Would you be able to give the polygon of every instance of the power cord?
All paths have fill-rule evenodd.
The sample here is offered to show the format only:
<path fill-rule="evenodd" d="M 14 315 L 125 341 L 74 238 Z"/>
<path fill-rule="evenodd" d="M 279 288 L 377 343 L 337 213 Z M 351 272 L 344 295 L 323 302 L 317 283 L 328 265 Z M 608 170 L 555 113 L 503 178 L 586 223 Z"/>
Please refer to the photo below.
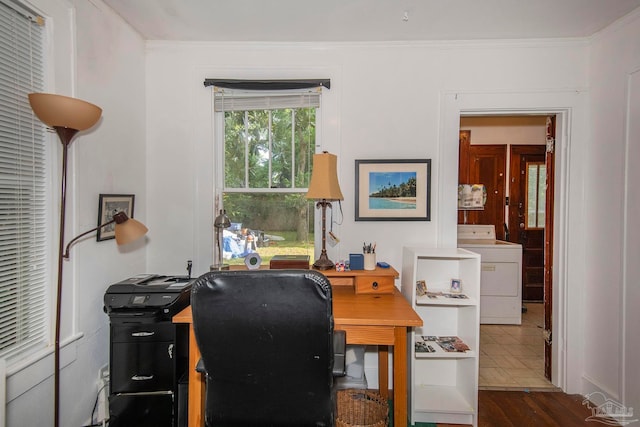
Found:
<path fill-rule="evenodd" d="M 100 393 L 106 388 L 107 384 L 108 383 L 104 383 L 101 388 L 97 392 L 93 407 L 90 418 L 90 424 L 82 426 L 83 427 L 104 427 L 108 424 L 109 420 L 108 418 L 104 419 L 100 422 L 96 423 L 93 422 L 99 399 Z"/>

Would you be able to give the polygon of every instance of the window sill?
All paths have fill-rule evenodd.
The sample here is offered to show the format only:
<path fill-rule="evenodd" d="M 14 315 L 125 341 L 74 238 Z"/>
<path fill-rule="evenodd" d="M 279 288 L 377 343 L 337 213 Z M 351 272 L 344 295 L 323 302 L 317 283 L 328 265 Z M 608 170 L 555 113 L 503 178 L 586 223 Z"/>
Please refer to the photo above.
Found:
<path fill-rule="evenodd" d="M 35 353 L 26 358 L 7 366 L 6 398 L 8 403 L 30 390 L 53 375 L 53 364 L 54 352 L 53 345 Z M 75 361 L 77 357 L 77 341 L 83 337 L 83 333 L 79 333 L 67 338 L 61 343 L 60 362 L 60 369 L 63 369 Z"/>

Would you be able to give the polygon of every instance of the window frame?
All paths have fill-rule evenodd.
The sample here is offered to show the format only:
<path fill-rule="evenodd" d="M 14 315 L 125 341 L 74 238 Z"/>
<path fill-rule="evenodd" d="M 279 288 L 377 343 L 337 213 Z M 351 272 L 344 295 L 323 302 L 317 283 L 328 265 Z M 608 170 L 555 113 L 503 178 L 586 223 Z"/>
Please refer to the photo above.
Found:
<path fill-rule="evenodd" d="M 545 217 L 543 217 L 542 221 L 539 221 L 539 216 L 541 212 L 541 207 L 546 217 L 546 211 L 545 198 L 541 199 L 540 195 L 541 187 L 546 187 L 546 165 L 544 161 L 526 161 L 525 187 L 526 191 L 525 204 L 525 230 L 542 230 L 545 226 Z M 536 195 L 535 226 L 530 226 L 529 199 L 529 192 L 530 170 L 530 166 L 535 166 L 537 174 L 536 178 Z M 546 188 L 544 190 L 546 194 Z"/>
<path fill-rule="evenodd" d="M 33 245 L 28 246 L 39 260 L 39 266 L 34 272 L 33 265 L 29 267 L 28 279 L 20 286 L 29 288 L 27 292 L 33 305 L 28 311 L 28 324 L 32 323 L 32 315 L 37 313 L 35 332 L 32 332 L 33 339 L 19 341 L 2 352 L 2 358 L 7 358 L 7 369 L 14 370 L 16 366 L 22 365 L 46 349 L 51 342 L 52 332 L 51 313 L 52 315 L 50 286 L 51 282 L 51 248 L 52 243 L 51 232 L 52 218 L 48 213 L 53 202 L 51 191 L 52 173 L 51 162 L 55 154 L 51 147 L 51 135 L 45 131 L 45 126 L 32 114 L 26 95 L 31 92 L 43 92 L 47 84 L 47 60 L 49 56 L 50 27 L 45 26 L 45 20 L 39 14 L 20 2 L 1 1 L 0 7 L 6 7 L 15 11 L 17 15 L 23 15 L 26 23 L 30 22 L 28 36 L 34 28 L 39 28 L 39 65 L 37 82 L 34 87 L 32 68 L 28 67 L 30 79 L 29 85 L 15 91 L 20 97 L 20 120 L 27 122 L 18 127 L 22 129 L 32 129 L 33 135 L 27 137 L 34 142 L 37 135 L 39 146 L 38 150 L 40 172 L 37 182 L 42 194 L 35 204 L 29 203 L 41 211 L 35 220 L 40 231 Z M 31 47 L 32 41 L 22 41 L 28 44 L 29 53 L 35 52 Z M 12 143 L 8 137 L 6 142 L 9 147 Z M 26 221 L 28 226 L 32 225 L 32 221 Z M 12 62 L 10 57 L 6 57 L 7 62 Z M 33 274 L 38 274 L 34 282 Z M 24 243 L 19 243 L 20 247 L 24 247 Z M 26 302 L 18 305 L 27 306 Z M 34 64 L 32 59 L 29 65 Z"/>
<path fill-rule="evenodd" d="M 225 139 L 224 128 L 224 111 L 217 111 L 215 107 L 215 96 L 216 88 L 213 89 L 214 95 L 213 100 L 214 106 L 213 110 L 214 118 L 214 163 L 215 167 L 214 182 L 214 213 L 224 209 L 222 199 L 224 192 L 233 193 L 302 193 L 307 191 L 308 187 L 295 187 L 295 180 L 292 180 L 293 187 L 283 188 L 257 188 L 247 187 L 247 183 L 245 179 L 245 187 L 225 187 L 225 160 L 224 145 Z M 318 88 L 319 100 L 316 110 L 316 116 L 315 121 L 316 125 L 315 146 L 314 153 L 319 153 L 321 145 L 321 126 L 318 125 L 322 122 L 322 89 Z M 300 95 L 311 91 L 308 89 L 299 89 L 301 90 L 281 91 L 241 91 L 247 94 L 256 97 L 285 96 L 292 93 Z"/>
<path fill-rule="evenodd" d="M 213 149 L 215 170 L 214 175 L 214 204 L 214 217 L 220 211 L 225 209 L 223 199 L 224 193 L 283 194 L 303 194 L 308 191 L 308 187 L 296 187 L 295 176 L 291 181 L 291 187 L 283 188 L 250 188 L 245 178 L 244 187 L 225 187 L 225 111 L 218 111 L 216 104 L 216 92 L 220 88 L 213 87 L 212 106 L 214 133 Z M 321 151 L 322 130 L 322 99 L 328 87 L 323 85 L 313 88 L 309 88 L 289 90 L 268 91 L 262 90 L 240 90 L 235 93 L 243 92 L 250 96 L 256 97 L 285 96 L 292 94 L 298 96 L 314 92 L 317 99 L 317 105 L 291 105 L 285 106 L 279 105 L 280 108 L 294 108 L 315 107 L 315 140 L 312 155 Z M 319 215 L 315 205 L 309 214 L 314 224 L 318 223 Z M 317 233 L 313 233 L 309 240 L 315 248 L 317 244 L 318 237 Z M 216 257 L 215 242 L 213 256 Z M 292 174 L 295 174 L 295 167 L 292 167 Z M 216 241 L 214 229 L 213 242 Z M 310 164 L 312 168 L 312 159 L 309 159 Z"/>

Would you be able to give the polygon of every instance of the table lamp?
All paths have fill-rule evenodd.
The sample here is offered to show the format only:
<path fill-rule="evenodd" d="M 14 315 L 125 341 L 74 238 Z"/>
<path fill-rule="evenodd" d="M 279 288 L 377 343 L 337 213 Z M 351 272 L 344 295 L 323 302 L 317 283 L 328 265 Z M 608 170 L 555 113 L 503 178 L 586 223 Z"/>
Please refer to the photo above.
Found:
<path fill-rule="evenodd" d="M 319 270 L 328 270 L 334 268 L 335 264 L 328 258 L 326 250 L 326 207 L 332 208 L 330 201 L 344 200 L 339 184 L 337 174 L 337 156 L 326 152 L 318 154 L 314 154 L 312 175 L 306 196 L 307 199 L 317 200 L 316 208 L 322 208 L 322 248 L 320 257 L 314 262 L 313 267 Z"/>
<path fill-rule="evenodd" d="M 80 238 L 96 230 L 115 222 L 115 238 L 118 245 L 128 243 L 146 234 L 147 228 L 136 220 L 130 219 L 122 212 L 115 214 L 112 220 L 80 235 L 70 241 L 65 250 L 64 239 L 66 203 L 66 188 L 68 147 L 72 139 L 78 132 L 91 128 L 97 123 L 101 116 L 102 109 L 93 104 L 79 99 L 48 93 L 30 93 L 28 97 L 33 112 L 44 124 L 56 131 L 63 146 L 61 182 L 60 213 L 59 243 L 55 324 L 54 371 L 54 426 L 58 427 L 60 423 L 59 409 L 60 395 L 60 333 L 62 294 L 62 283 L 63 259 L 69 259 L 69 247 Z"/>

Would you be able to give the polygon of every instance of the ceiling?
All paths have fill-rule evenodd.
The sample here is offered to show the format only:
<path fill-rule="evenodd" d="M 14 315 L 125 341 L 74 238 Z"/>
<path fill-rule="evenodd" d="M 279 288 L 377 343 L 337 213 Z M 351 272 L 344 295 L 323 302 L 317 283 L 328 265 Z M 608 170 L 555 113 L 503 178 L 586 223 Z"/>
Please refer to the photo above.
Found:
<path fill-rule="evenodd" d="M 102 0 L 119 14 L 147 40 L 210 41 L 326 42 L 504 39 L 585 37 L 593 34 L 640 6 L 640 0 L 323 0 L 319 1 L 299 0 Z"/>

